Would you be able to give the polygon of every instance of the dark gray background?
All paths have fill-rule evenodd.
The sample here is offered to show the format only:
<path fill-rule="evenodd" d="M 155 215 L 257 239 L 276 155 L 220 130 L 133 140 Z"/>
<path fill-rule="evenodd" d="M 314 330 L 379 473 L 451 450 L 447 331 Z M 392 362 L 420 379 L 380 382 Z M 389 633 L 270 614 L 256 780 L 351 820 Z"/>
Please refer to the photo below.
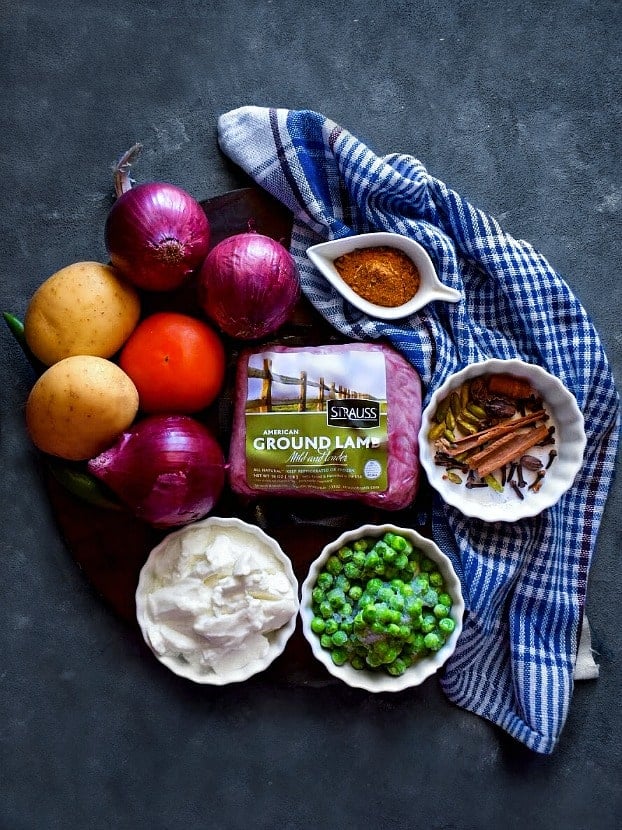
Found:
<path fill-rule="evenodd" d="M 321 110 L 379 151 L 413 153 L 437 176 L 499 219 L 508 231 L 535 244 L 566 277 L 599 328 L 618 381 L 622 375 L 620 259 L 620 4 L 615 0 L 411 2 L 252 0 L 139 0 L 28 0 L 14 4 L 3 0 L 0 53 L 0 308 L 22 315 L 33 290 L 57 268 L 79 259 L 105 259 L 102 226 L 112 198 L 110 164 L 136 139 L 145 144 L 136 175 L 175 182 L 203 199 L 240 185 L 243 180 L 219 153 L 216 141 L 217 115 L 245 103 Z M 197 688 L 176 678 L 146 656 L 137 636 L 111 614 L 80 575 L 58 533 L 24 429 L 22 409 L 33 378 L 6 330 L 1 338 L 1 439 L 0 684 L 0 827 L 4 830 L 68 828 L 416 828 L 613 828 L 620 825 L 622 667 L 619 605 L 621 485 L 617 482 L 609 500 L 591 575 L 587 607 L 602 676 L 577 686 L 561 742 L 552 758 L 534 756 L 483 720 L 449 705 L 431 680 L 413 694 L 386 699 L 360 695 L 332 683 L 315 687 L 300 679 L 274 687 L 260 679 L 220 690 Z"/>

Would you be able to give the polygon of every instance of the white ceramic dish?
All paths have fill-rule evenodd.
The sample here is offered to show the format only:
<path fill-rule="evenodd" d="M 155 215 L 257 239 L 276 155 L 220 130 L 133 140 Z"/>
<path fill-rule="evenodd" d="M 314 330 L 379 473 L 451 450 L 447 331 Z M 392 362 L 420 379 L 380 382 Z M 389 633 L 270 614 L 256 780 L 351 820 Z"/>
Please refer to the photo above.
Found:
<path fill-rule="evenodd" d="M 444 285 L 439 279 L 431 259 L 425 249 L 417 242 L 400 234 L 388 232 L 373 232 L 339 239 L 317 244 L 306 249 L 309 259 L 328 281 L 350 303 L 369 316 L 385 320 L 401 319 L 413 314 L 432 301 L 439 301 L 455 303 L 461 299 L 462 295 L 459 291 Z M 408 255 L 418 268 L 421 280 L 419 290 L 409 302 L 395 307 L 388 307 L 376 305 L 359 296 L 341 277 L 333 264 L 335 259 L 356 249 L 381 246 L 394 247 Z"/>
<path fill-rule="evenodd" d="M 536 515 L 555 504 L 571 486 L 581 466 L 586 443 L 583 417 L 573 396 L 558 379 L 540 367 L 517 359 L 508 360 L 488 359 L 471 365 L 449 377 L 432 396 L 423 413 L 419 436 L 420 460 L 430 483 L 448 504 L 459 509 L 464 515 L 490 522 L 512 522 Z M 555 449 L 558 454 L 545 475 L 541 488 L 538 492 L 530 491 L 526 485 L 522 490 L 523 499 L 517 496 L 510 486 L 506 485 L 500 494 L 488 487 L 468 489 L 462 484 L 455 484 L 443 478 L 446 470 L 434 462 L 434 445 L 428 436 L 438 404 L 465 381 L 490 373 L 508 373 L 527 380 L 542 397 L 545 408 L 550 413 L 550 424 L 555 426 Z M 551 447 L 530 449 L 529 454 L 540 455 L 544 463 Z"/>
<path fill-rule="evenodd" d="M 146 642 L 157 658 L 175 674 L 201 684 L 222 685 L 243 681 L 267 668 L 283 651 L 295 628 L 299 608 L 298 585 L 291 563 L 276 541 L 256 526 L 235 518 L 208 517 L 171 533 L 157 546 L 152 550 L 140 574 L 136 595 L 137 619 Z M 200 541 L 210 542 L 210 534 L 233 534 L 238 542 L 242 541 L 260 552 L 261 559 L 272 567 L 276 559 L 278 571 L 283 573 L 291 588 L 292 613 L 286 624 L 264 635 L 270 647 L 264 655 L 226 671 L 200 671 L 179 653 L 159 653 L 154 646 L 154 638 L 157 634 L 149 607 L 149 597 L 154 587 L 161 587 L 162 581 L 159 572 L 176 565 L 175 557 L 177 552 L 171 545 L 177 545 L 187 534 L 200 533 Z M 192 592 L 197 591 L 197 580 L 193 580 L 195 584 L 189 587 Z M 216 633 L 215 640 L 221 635 Z"/>
<path fill-rule="evenodd" d="M 399 527 L 391 524 L 375 525 L 368 524 L 345 532 L 325 547 L 311 566 L 308 574 L 302 585 L 300 611 L 303 633 L 310 645 L 315 658 L 322 663 L 330 674 L 352 687 L 363 689 L 370 692 L 396 692 L 419 685 L 439 670 L 453 653 L 462 629 L 462 622 L 465 608 L 460 582 L 449 559 L 432 540 L 422 536 L 412 529 Z M 387 531 L 402 535 L 429 558 L 435 562 L 445 581 L 446 588 L 454 600 L 450 614 L 455 624 L 454 630 L 440 650 L 420 659 L 399 676 L 395 677 L 384 672 L 353 668 L 349 663 L 339 666 L 334 663 L 327 649 L 322 648 L 319 637 L 309 628 L 313 619 L 312 602 L 312 592 L 320 572 L 329 557 L 343 546 L 363 537 L 381 538 Z"/>

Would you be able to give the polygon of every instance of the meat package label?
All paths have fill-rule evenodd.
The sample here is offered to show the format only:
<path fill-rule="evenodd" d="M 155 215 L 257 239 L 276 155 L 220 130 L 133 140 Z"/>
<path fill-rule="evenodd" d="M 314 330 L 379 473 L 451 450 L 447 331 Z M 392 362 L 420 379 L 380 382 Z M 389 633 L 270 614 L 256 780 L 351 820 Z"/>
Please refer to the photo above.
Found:
<path fill-rule="evenodd" d="M 246 480 L 251 488 L 263 490 L 312 487 L 327 491 L 384 492 L 387 488 L 388 443 L 387 438 L 387 385 L 385 359 L 381 352 L 347 351 L 329 354 L 313 354 L 303 350 L 290 349 L 286 352 L 262 352 L 251 355 L 248 364 L 248 380 L 245 410 L 246 438 Z"/>

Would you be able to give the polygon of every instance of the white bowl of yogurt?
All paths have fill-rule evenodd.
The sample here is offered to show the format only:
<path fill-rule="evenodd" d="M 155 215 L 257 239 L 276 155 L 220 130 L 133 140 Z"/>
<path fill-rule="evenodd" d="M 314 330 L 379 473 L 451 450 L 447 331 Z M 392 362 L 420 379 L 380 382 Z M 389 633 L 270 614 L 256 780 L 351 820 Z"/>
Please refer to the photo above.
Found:
<path fill-rule="evenodd" d="M 137 619 L 146 643 L 157 658 L 175 674 L 201 684 L 222 685 L 243 681 L 267 668 L 283 651 L 295 628 L 299 606 L 297 581 L 290 561 L 277 542 L 258 527 L 235 518 L 224 518 L 212 516 L 170 533 L 151 552 L 140 573 L 136 596 Z"/>

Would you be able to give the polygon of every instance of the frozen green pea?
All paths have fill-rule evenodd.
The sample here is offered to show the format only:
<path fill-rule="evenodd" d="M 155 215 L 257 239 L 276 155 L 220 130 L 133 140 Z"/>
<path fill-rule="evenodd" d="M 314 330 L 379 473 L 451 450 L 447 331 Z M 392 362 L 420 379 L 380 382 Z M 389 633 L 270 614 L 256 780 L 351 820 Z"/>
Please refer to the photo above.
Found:
<path fill-rule="evenodd" d="M 450 617 L 446 617 L 440 620 L 438 624 L 440 630 L 445 634 L 451 634 L 455 629 L 455 624 L 454 620 Z"/>
<path fill-rule="evenodd" d="M 374 577 L 368 580 L 365 591 L 372 596 L 376 594 L 382 588 L 383 584 L 382 580 Z"/>
<path fill-rule="evenodd" d="M 340 573 L 335 579 L 334 586 L 346 592 L 350 589 L 351 584 L 345 573 L 345 565 L 344 567 L 344 572 Z"/>
<path fill-rule="evenodd" d="M 329 589 L 333 583 L 333 577 L 329 572 L 323 571 L 318 575 L 317 582 L 317 586 L 322 589 L 325 590 Z"/>
<path fill-rule="evenodd" d="M 371 624 L 377 620 L 378 614 L 378 610 L 374 604 L 370 604 L 365 607 L 362 612 L 362 618 L 365 623 Z"/>
<path fill-rule="evenodd" d="M 325 570 L 329 573 L 334 576 L 338 575 L 343 569 L 343 565 L 341 561 L 338 556 L 333 555 L 328 558 L 325 566 Z"/>
<path fill-rule="evenodd" d="M 408 556 L 404 553 L 400 553 L 396 558 L 394 563 L 397 570 L 400 571 L 406 569 L 409 563 Z"/>
<path fill-rule="evenodd" d="M 387 666 L 387 670 L 390 675 L 397 677 L 403 675 L 406 671 L 408 667 L 408 663 L 400 657 L 397 657 L 392 663 Z"/>
<path fill-rule="evenodd" d="M 449 609 L 443 603 L 439 603 L 433 607 L 433 612 L 434 616 L 439 620 L 447 617 L 449 613 Z"/>
<path fill-rule="evenodd" d="M 421 633 L 417 633 L 412 643 L 412 651 L 415 655 L 419 655 L 423 654 L 426 650 L 425 641 L 425 636 Z"/>
<path fill-rule="evenodd" d="M 438 571 L 434 571 L 430 573 L 429 578 L 430 585 L 435 588 L 439 588 L 443 586 L 443 579 L 442 574 Z"/>
<path fill-rule="evenodd" d="M 332 634 L 331 638 L 334 646 L 340 648 L 344 646 L 347 642 L 348 638 L 347 633 L 342 630 L 338 630 Z"/>
<path fill-rule="evenodd" d="M 372 550 L 367 554 L 365 562 L 365 566 L 368 570 L 373 571 L 380 561 L 380 557 L 375 550 Z"/>
<path fill-rule="evenodd" d="M 312 600 L 314 604 L 318 605 L 325 600 L 325 591 L 321 588 L 316 586 L 312 592 Z"/>
<path fill-rule="evenodd" d="M 340 588 L 335 587 L 329 591 L 326 595 L 326 599 L 330 605 L 333 609 L 337 610 L 341 608 L 345 602 L 345 595 L 344 591 Z"/>
<path fill-rule="evenodd" d="M 345 563 L 351 560 L 353 555 L 353 550 L 347 546 L 343 546 L 338 550 L 337 554 L 340 560 Z"/>
<path fill-rule="evenodd" d="M 429 580 L 427 574 L 422 573 L 415 577 L 415 578 L 411 583 L 415 592 L 423 593 L 428 590 L 429 586 Z"/>
<path fill-rule="evenodd" d="M 432 614 L 425 613 L 422 618 L 421 629 L 424 634 L 432 632 L 436 627 L 438 622 L 435 616 Z"/>
<path fill-rule="evenodd" d="M 320 635 L 324 633 L 325 629 L 325 620 L 321 617 L 314 617 L 310 624 L 311 629 L 315 634 Z"/>
<path fill-rule="evenodd" d="M 320 605 L 318 609 L 319 615 L 326 619 L 332 617 L 333 613 L 333 608 L 329 602 L 325 600 Z"/>
<path fill-rule="evenodd" d="M 424 643 L 426 647 L 432 651 L 437 651 L 441 648 L 444 643 L 444 639 L 440 636 L 438 632 L 433 631 L 426 634 L 424 638 Z"/>
<path fill-rule="evenodd" d="M 338 666 L 342 666 L 346 663 L 348 658 L 347 651 L 343 649 L 335 648 L 331 652 L 331 657 L 334 664 Z"/>
<path fill-rule="evenodd" d="M 363 551 L 355 551 L 352 558 L 351 563 L 352 564 L 362 571 L 365 566 L 366 562 L 366 553 Z"/>
<path fill-rule="evenodd" d="M 348 595 L 353 602 L 358 602 L 361 598 L 363 594 L 363 590 L 361 586 L 356 584 L 352 585 L 348 593 Z"/>
<path fill-rule="evenodd" d="M 422 595 L 422 601 L 424 605 L 433 608 L 438 602 L 438 593 L 434 589 L 430 588 Z"/>

